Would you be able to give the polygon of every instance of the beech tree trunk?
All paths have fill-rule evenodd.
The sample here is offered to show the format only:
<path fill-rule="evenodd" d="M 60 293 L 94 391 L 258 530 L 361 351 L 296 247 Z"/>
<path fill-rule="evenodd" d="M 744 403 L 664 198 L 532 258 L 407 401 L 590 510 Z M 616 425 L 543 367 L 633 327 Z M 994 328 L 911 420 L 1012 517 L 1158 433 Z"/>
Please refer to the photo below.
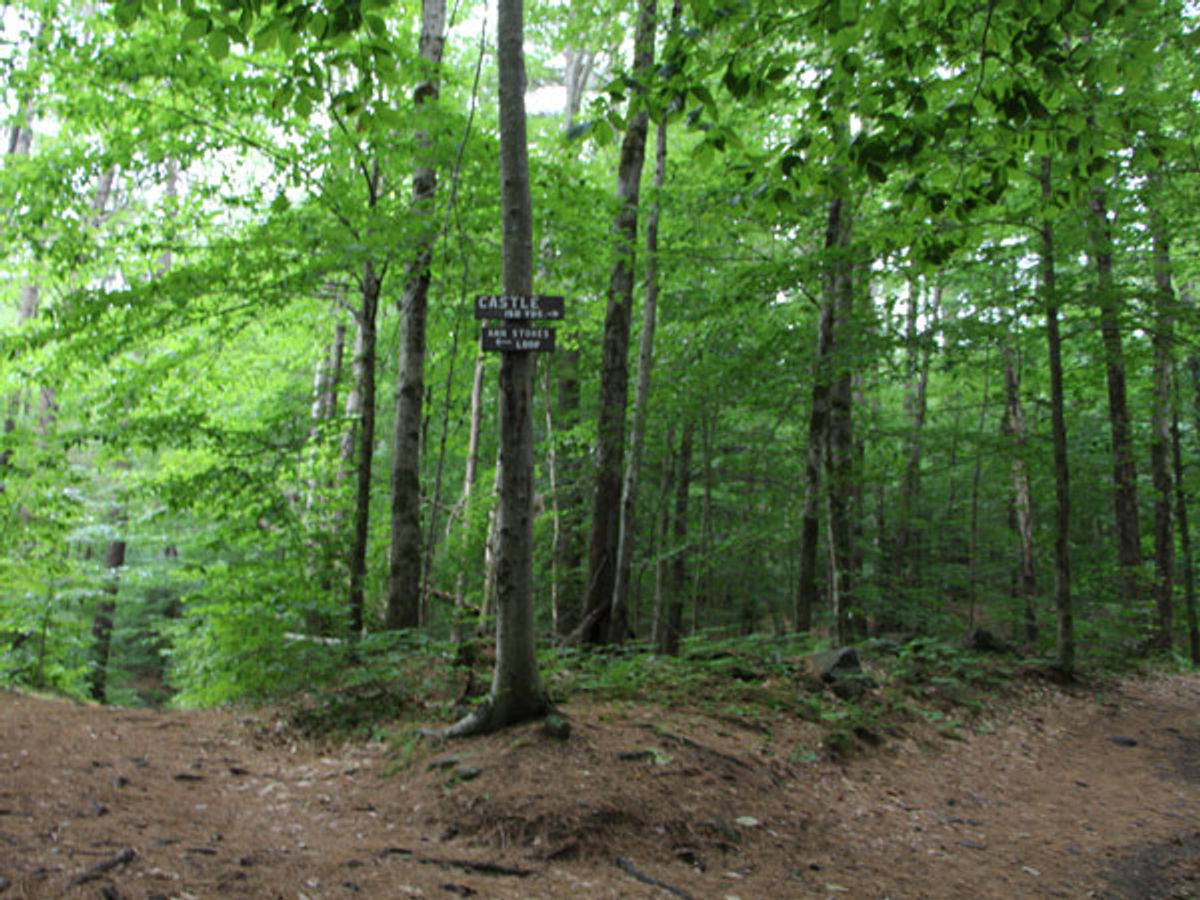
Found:
<path fill-rule="evenodd" d="M 479 447 L 482 415 L 482 396 L 485 362 L 483 353 L 479 352 L 475 362 L 470 400 L 470 416 L 467 459 L 464 475 L 461 528 L 465 547 L 471 531 L 471 515 L 472 499 L 477 481 Z M 455 620 L 452 626 L 453 637 L 456 643 L 461 642 L 467 615 L 465 589 L 465 575 L 466 563 L 464 558 L 460 563 L 455 583 Z"/>
<path fill-rule="evenodd" d="M 647 406 L 649 398 L 658 293 L 658 238 L 660 207 L 657 197 L 664 184 L 667 152 L 667 117 L 664 113 L 658 124 L 656 142 L 654 185 L 656 197 L 648 215 L 646 233 L 646 288 L 640 336 L 630 451 L 622 490 L 616 578 L 612 600 L 610 640 L 617 643 L 624 639 L 628 621 L 629 591 L 636 520 L 636 508 L 640 467 L 645 438 Z"/>
<path fill-rule="evenodd" d="M 1055 478 L 1056 511 L 1055 516 L 1055 559 L 1056 663 L 1058 669 L 1069 676 L 1074 673 L 1075 649 L 1071 587 L 1071 573 L 1069 549 L 1070 531 L 1070 508 L 1069 475 L 1062 358 L 1062 346 L 1058 319 L 1059 311 L 1055 275 L 1053 223 L 1049 217 L 1049 204 L 1052 193 L 1052 165 L 1049 157 L 1042 157 L 1040 170 L 1041 192 L 1045 209 L 1040 236 L 1038 294 L 1045 311 L 1048 359 L 1051 393 L 1051 422 Z"/>
<path fill-rule="evenodd" d="M 651 643 L 657 648 L 661 647 L 664 638 L 668 613 L 665 591 L 665 578 L 670 540 L 671 515 L 670 504 L 672 496 L 675 469 L 674 452 L 674 423 L 668 423 L 664 443 L 666 450 L 663 461 L 659 499 L 656 511 L 654 551 L 654 604 L 651 637 Z"/>
<path fill-rule="evenodd" d="M 497 588 L 496 660 L 489 695 L 471 714 L 445 732 L 449 737 L 486 732 L 548 713 L 550 700 L 541 685 L 535 651 L 532 570 L 533 532 L 533 406 L 534 358 L 531 352 L 503 352 L 500 365 L 500 448 L 502 477 L 500 495 Z M 523 46 L 523 0 L 500 0 L 498 25 L 500 109 L 501 202 L 503 223 L 503 289 L 506 294 L 531 295 L 533 277 L 532 214 L 528 165 L 524 95 L 526 86 Z"/>
<path fill-rule="evenodd" d="M 826 289 L 834 306 L 832 361 L 826 457 L 828 484 L 826 493 L 830 595 L 837 639 L 840 644 L 850 643 L 859 624 L 855 619 L 853 528 L 851 518 L 854 490 L 854 451 L 852 417 L 854 355 L 850 339 L 854 302 L 853 262 L 851 255 L 852 213 L 846 198 L 839 195 L 830 205 L 826 245 L 832 253 Z"/>
<path fill-rule="evenodd" d="M 124 506 L 116 506 L 109 515 L 116 535 L 109 541 L 105 554 L 106 578 L 102 596 L 98 602 L 92 624 L 93 650 L 93 667 L 89 674 L 90 696 L 99 703 L 107 702 L 107 669 L 110 655 L 114 620 L 120 587 L 120 570 L 125 564 L 127 543 L 120 533 L 127 521 Z M 93 196 L 92 226 L 97 228 L 102 224 L 111 197 L 116 175 L 116 166 L 111 166 L 101 177 Z M 57 409 L 53 388 L 43 387 L 41 395 L 41 408 L 44 426 L 49 428 Z M 119 461 L 113 465 L 117 470 L 128 468 L 127 463 Z M 173 192 L 174 184 L 169 183 L 168 192 Z"/>
<path fill-rule="evenodd" d="M 611 641 L 614 631 L 611 608 L 616 576 L 628 388 L 628 358 L 640 187 L 649 117 L 642 105 L 630 118 L 622 144 L 618 170 L 616 195 L 619 207 L 614 224 L 615 242 L 604 331 L 600 378 L 600 394 L 597 433 L 597 459 L 593 496 L 588 575 L 583 639 L 590 644 Z M 639 0 L 634 52 L 634 75 L 644 83 L 651 77 L 654 55 L 656 0 Z"/>
<path fill-rule="evenodd" d="M 824 457 L 828 427 L 836 303 L 833 293 L 826 291 L 819 314 L 816 355 L 814 360 L 804 479 L 804 497 L 802 517 L 798 580 L 794 612 L 796 631 L 805 633 L 811 629 L 814 611 L 820 599 L 817 581 L 822 466 Z M 840 199 L 829 205 L 826 244 L 827 251 L 836 210 L 840 208 Z"/>
<path fill-rule="evenodd" d="M 1175 298 L 1172 283 L 1169 238 L 1164 224 L 1151 200 L 1151 228 L 1153 244 L 1153 270 L 1157 290 L 1153 339 L 1153 392 L 1151 434 L 1151 469 L 1155 500 L 1155 576 L 1154 589 L 1156 618 L 1153 634 L 1154 647 L 1162 652 L 1171 648 L 1174 611 L 1175 567 L 1172 513 L 1173 491 L 1171 469 L 1171 376 L 1174 366 L 1174 314 Z"/>
<path fill-rule="evenodd" d="M 336 409 L 336 397 L 337 385 L 340 380 L 344 351 L 346 327 L 335 305 L 335 313 L 338 317 L 334 327 L 334 334 L 323 355 L 318 361 L 314 374 L 313 397 L 310 414 L 308 465 L 310 471 L 305 500 L 305 511 L 309 514 L 314 513 L 321 487 L 318 472 L 322 427 L 333 416 Z"/>
<path fill-rule="evenodd" d="M 1178 418 L 1178 383 L 1175 379 L 1175 408 L 1172 421 L 1172 442 L 1176 511 L 1176 520 L 1178 524 L 1185 604 L 1185 612 L 1187 620 L 1190 658 L 1194 667 L 1200 667 L 1200 622 L 1197 615 L 1194 566 L 1191 551 L 1187 496 L 1183 479 L 1183 468 Z"/>
<path fill-rule="evenodd" d="M 360 351 L 355 367 L 359 379 L 357 400 L 359 408 L 358 449 L 353 527 L 349 564 L 349 587 L 348 598 L 350 631 L 352 638 L 360 637 L 364 628 L 366 562 L 370 517 L 371 486 L 375 437 L 376 399 L 376 385 L 375 380 L 377 311 L 381 285 L 372 262 L 368 260 L 364 264 L 361 286 L 361 305 L 358 316 Z"/>
<path fill-rule="evenodd" d="M 21 287 L 19 299 L 17 324 L 20 325 L 36 316 L 39 304 L 39 289 L 37 284 L 27 283 Z M 25 115 L 19 115 L 17 124 L 11 128 L 7 148 L 7 155 L 28 155 L 31 147 L 32 129 L 20 123 Z M 22 392 L 17 392 L 9 398 L 2 429 L 4 434 L 11 434 L 16 428 L 18 414 L 22 405 Z M 4 473 L 12 464 L 12 449 L 0 450 L 0 493 L 5 492 Z M 22 104 L 21 113 L 26 114 L 26 104 Z"/>
<path fill-rule="evenodd" d="M 1020 396 L 1020 377 L 1015 350 L 1010 346 L 1005 348 L 1005 381 L 1006 403 L 1005 431 L 1013 437 L 1015 452 L 1012 464 L 1014 528 L 1019 540 L 1019 568 L 1017 593 L 1021 603 L 1026 641 L 1031 645 L 1036 643 L 1038 635 L 1036 612 L 1036 574 L 1034 548 L 1031 485 L 1025 455 L 1026 433 L 1024 416 Z"/>
<path fill-rule="evenodd" d="M 907 314 L 906 340 L 909 350 L 909 390 L 905 398 L 905 407 L 911 419 L 907 450 L 907 460 L 901 483 L 896 539 L 894 544 L 892 570 L 898 581 L 898 595 L 903 603 L 908 604 L 920 578 L 920 567 L 914 558 L 918 551 L 914 525 L 921 492 L 921 465 L 923 450 L 923 434 L 927 410 L 927 391 L 932 350 L 941 301 L 941 277 L 939 272 L 931 298 L 925 304 L 925 331 L 918 333 L 918 319 L 921 292 L 914 284 L 911 289 Z M 892 610 L 884 620 L 889 627 L 895 627 L 903 622 L 905 610 Z"/>
<path fill-rule="evenodd" d="M 554 533 L 551 551 L 554 574 L 553 613 L 555 633 L 561 637 L 570 635 L 581 621 L 583 604 L 584 534 L 586 495 L 585 486 L 586 455 L 574 435 L 580 414 L 579 350 L 576 342 L 572 342 L 554 353 L 554 370 L 557 384 L 554 411 L 555 456 Z M 567 92 L 567 106 L 564 126 L 569 129 L 578 113 L 583 95 L 592 74 L 595 56 L 594 52 L 568 47 L 566 51 L 565 79 Z"/>
<path fill-rule="evenodd" d="M 108 543 L 105 556 L 107 575 L 103 590 L 103 595 L 98 603 L 92 624 L 93 658 L 88 680 L 90 697 L 103 704 L 107 699 L 107 671 L 110 653 L 114 618 L 119 590 L 119 573 L 125 562 L 127 544 L 123 539 L 115 538 Z M 116 507 L 110 516 L 115 528 L 121 528 L 125 522 L 124 508 Z"/>
<path fill-rule="evenodd" d="M 1090 251 L 1097 275 L 1097 293 L 1107 376 L 1114 487 L 1113 496 L 1118 556 L 1125 602 L 1140 605 L 1144 596 L 1140 570 L 1142 563 L 1136 469 L 1130 426 L 1121 330 L 1122 301 L 1113 280 L 1112 235 L 1103 190 L 1097 189 L 1092 193 L 1089 242 Z"/>
<path fill-rule="evenodd" d="M 427 159 L 432 141 L 429 129 L 421 129 L 415 137 L 419 160 L 414 168 L 410 214 L 422 222 L 415 255 L 408 266 L 401 304 L 401 335 L 396 393 L 395 443 L 391 471 L 391 537 L 386 620 L 387 628 L 415 628 L 421 623 L 422 597 L 422 565 L 420 463 L 427 311 L 433 249 L 438 235 L 434 209 L 437 182 L 435 165 Z M 419 110 L 436 102 L 440 89 L 439 71 L 445 42 L 446 0 L 424 0 L 422 7 L 422 29 L 419 45 L 420 57 L 432 75 L 415 90 L 414 105 Z"/>

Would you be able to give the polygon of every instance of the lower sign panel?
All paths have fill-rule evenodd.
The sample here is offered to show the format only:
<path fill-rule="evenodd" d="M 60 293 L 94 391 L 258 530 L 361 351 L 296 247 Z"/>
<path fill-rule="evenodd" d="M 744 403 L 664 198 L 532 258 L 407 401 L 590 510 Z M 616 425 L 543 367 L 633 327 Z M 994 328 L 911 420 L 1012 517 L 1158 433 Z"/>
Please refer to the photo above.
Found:
<path fill-rule="evenodd" d="M 482 331 L 482 350 L 487 351 L 520 351 L 553 352 L 555 348 L 555 330 L 550 328 L 519 325 L 508 325 L 503 327 L 484 327 Z"/>

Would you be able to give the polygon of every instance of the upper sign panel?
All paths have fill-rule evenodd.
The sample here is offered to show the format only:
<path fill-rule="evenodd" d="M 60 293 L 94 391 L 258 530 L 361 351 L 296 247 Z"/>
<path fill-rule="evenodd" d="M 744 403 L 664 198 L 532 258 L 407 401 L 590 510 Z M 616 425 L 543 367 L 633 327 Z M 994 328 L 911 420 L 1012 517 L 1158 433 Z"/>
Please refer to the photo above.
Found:
<path fill-rule="evenodd" d="M 561 296 L 535 295 L 478 295 L 475 299 L 475 319 L 530 320 L 562 320 L 564 315 L 565 298 Z"/>

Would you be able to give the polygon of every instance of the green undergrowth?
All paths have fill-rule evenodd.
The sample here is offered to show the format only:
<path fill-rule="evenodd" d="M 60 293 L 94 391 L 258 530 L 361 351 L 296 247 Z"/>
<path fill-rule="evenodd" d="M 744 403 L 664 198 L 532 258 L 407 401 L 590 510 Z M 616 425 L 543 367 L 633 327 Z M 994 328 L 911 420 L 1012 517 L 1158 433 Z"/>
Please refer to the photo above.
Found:
<path fill-rule="evenodd" d="M 612 647 L 544 648 L 538 656 L 544 684 L 555 704 L 610 705 L 618 716 L 662 709 L 702 716 L 748 731 L 763 746 L 795 763 L 852 758 L 916 730 L 956 741 L 985 726 L 983 713 L 1029 680 L 1057 680 L 1051 663 L 1010 652 L 974 653 L 956 642 L 927 637 L 865 640 L 855 647 L 864 672 L 827 683 L 811 674 L 809 659 L 830 646 L 819 638 L 798 635 L 731 637 L 700 635 L 688 640 L 677 657 L 660 654 L 648 645 L 634 642 Z M 490 681 L 493 658 L 489 640 L 480 638 L 462 647 L 412 634 L 382 634 L 355 643 L 309 644 L 295 650 L 304 655 L 310 676 L 304 684 L 268 701 L 280 708 L 291 734 L 308 739 L 389 739 L 402 757 L 413 755 L 421 728 L 452 723 L 483 698 Z M 815 724 L 818 737 L 788 746 L 789 723 Z"/>
<path fill-rule="evenodd" d="M 640 643 L 604 648 L 547 648 L 540 653 L 541 674 L 555 704 L 597 703 L 635 710 L 654 708 L 684 711 L 741 726 L 771 744 L 780 726 L 796 719 L 819 725 L 824 736 L 815 747 L 775 747 L 794 761 L 849 757 L 885 743 L 915 721 L 929 722 L 948 739 L 960 738 L 980 711 L 1030 666 L 1013 656 L 972 654 L 951 643 L 924 638 L 905 641 L 867 641 L 856 648 L 865 670 L 861 694 L 848 698 L 809 674 L 809 656 L 827 647 L 818 640 L 802 636 L 698 637 L 688 641 L 679 656 L 665 656 Z M 356 658 L 327 679 L 284 700 L 288 721 L 304 738 L 389 737 L 407 747 L 418 723 L 451 722 L 486 691 L 492 660 L 483 642 L 466 654 L 447 644 L 398 638 L 389 643 L 360 644 Z"/>

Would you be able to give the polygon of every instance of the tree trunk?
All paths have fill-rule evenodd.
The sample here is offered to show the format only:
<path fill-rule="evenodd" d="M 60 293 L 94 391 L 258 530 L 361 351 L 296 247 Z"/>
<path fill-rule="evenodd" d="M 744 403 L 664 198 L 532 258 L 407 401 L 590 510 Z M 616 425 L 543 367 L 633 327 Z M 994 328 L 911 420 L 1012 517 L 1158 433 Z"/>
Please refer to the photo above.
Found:
<path fill-rule="evenodd" d="M 613 229 L 616 235 L 605 322 L 600 377 L 600 394 L 597 430 L 597 461 L 593 497 L 587 590 L 585 596 L 585 618 L 590 623 L 582 636 L 587 643 L 602 643 L 612 638 L 611 606 L 616 577 L 628 385 L 628 359 L 640 182 L 643 169 L 648 120 L 644 105 L 638 104 L 630 119 L 622 145 L 618 169 L 616 195 L 619 206 Z M 644 83 L 651 77 L 654 55 L 656 1 L 639 0 L 634 52 L 633 74 Z"/>
<path fill-rule="evenodd" d="M 1188 630 L 1190 657 L 1193 667 L 1200 667 L 1200 621 L 1198 623 L 1194 572 L 1187 507 L 1187 496 L 1183 481 L 1183 468 L 1178 420 L 1178 383 L 1176 378 L 1175 385 L 1175 407 L 1172 423 L 1172 441 L 1176 512 L 1176 520 L 1178 524 L 1184 588 L 1185 608 Z"/>
<path fill-rule="evenodd" d="M 583 601 L 584 536 L 582 532 L 586 499 L 584 485 L 586 457 L 574 433 L 579 421 L 580 395 L 578 342 L 572 341 L 554 354 L 554 368 L 557 384 L 553 431 L 555 448 L 554 536 L 551 551 L 554 574 L 554 630 L 560 637 L 570 635 L 581 621 Z M 592 75 L 595 53 L 568 47 L 565 52 L 566 61 L 565 74 L 567 105 L 564 127 L 569 129 L 578 113 L 583 93 Z"/>
<path fill-rule="evenodd" d="M 532 571 L 533 478 L 532 395 L 535 362 L 531 352 L 503 352 L 500 367 L 500 444 L 502 479 L 500 497 L 497 591 L 496 659 L 490 693 L 477 709 L 446 732 L 449 737 L 486 732 L 545 714 L 550 708 L 548 697 L 541 685 L 535 652 Z M 505 294 L 526 295 L 532 294 L 532 215 L 528 165 L 524 95 L 526 86 L 523 46 L 523 0 L 500 0 L 498 26 L 500 109 L 501 204 L 503 221 L 503 287 Z"/>
<path fill-rule="evenodd" d="M 92 667 L 89 673 L 89 693 L 93 700 L 102 703 L 107 701 L 107 671 L 110 653 L 114 619 L 119 589 L 119 571 L 125 565 L 126 541 L 114 538 L 108 544 L 105 557 L 105 566 L 108 572 L 102 596 L 98 603 L 92 625 L 93 653 Z M 125 518 L 123 507 L 116 507 L 110 517 L 115 527 L 119 528 L 123 526 Z"/>
<path fill-rule="evenodd" d="M 559 637 L 571 634 L 582 620 L 584 552 L 585 457 L 574 434 L 579 421 L 580 389 L 578 347 L 567 347 L 556 354 L 557 400 L 555 413 L 557 478 L 558 534 L 551 551 L 558 577 L 555 629 Z"/>
<path fill-rule="evenodd" d="M 120 585 L 120 570 L 125 562 L 127 543 L 119 536 L 109 541 L 105 556 L 105 564 L 108 572 L 102 598 L 99 600 L 93 621 L 93 668 L 90 673 L 90 693 L 93 699 L 102 703 L 107 700 L 107 670 L 110 654 L 114 620 Z M 98 228 L 103 221 L 111 197 L 117 169 L 113 165 L 102 175 L 93 195 L 93 226 Z M 48 428 L 57 410 L 53 388 L 43 387 L 41 398 L 44 427 Z M 115 507 L 110 515 L 115 530 L 119 531 L 125 526 L 126 516 L 123 506 Z M 114 463 L 114 469 L 120 470 L 128 467 L 124 460 Z M 173 190 L 173 183 L 168 185 L 168 191 Z"/>
<path fill-rule="evenodd" d="M 1097 275 L 1097 292 L 1107 375 L 1114 486 L 1113 496 L 1118 556 L 1124 600 L 1139 607 L 1144 596 L 1140 569 L 1142 564 L 1136 470 L 1127 400 L 1125 366 L 1123 356 L 1121 325 L 1122 303 L 1113 279 L 1112 243 L 1111 226 L 1106 209 L 1104 192 L 1097 188 L 1092 195 L 1089 228 L 1090 251 Z"/>
<path fill-rule="evenodd" d="M 1017 366 L 1016 354 L 1011 346 L 1005 348 L 1006 432 L 1012 436 L 1015 446 L 1015 452 L 1012 464 L 1014 524 L 1020 544 L 1019 558 L 1018 595 L 1021 599 L 1025 639 L 1031 646 L 1037 643 L 1038 633 L 1036 614 L 1036 577 L 1033 532 L 1032 497 L 1029 474 L 1025 457 L 1026 431 L 1020 396 L 1020 373 Z"/>
<path fill-rule="evenodd" d="M 308 461 L 309 475 L 305 500 L 305 512 L 311 515 L 316 508 L 321 487 L 318 470 L 323 425 L 333 416 L 336 409 L 336 388 L 341 376 L 346 327 L 339 315 L 334 328 L 334 334 L 323 355 L 318 361 L 314 374 L 313 397 L 310 413 L 310 421 Z M 335 305 L 335 315 L 339 314 Z"/>
<path fill-rule="evenodd" d="M 364 264 L 361 288 L 361 307 L 359 311 L 359 324 L 360 355 L 354 366 L 359 377 L 358 394 L 359 413 L 357 473 L 352 540 L 349 563 L 349 624 L 352 638 L 360 637 L 364 628 L 365 586 L 367 570 L 366 558 L 369 535 L 371 488 L 375 434 L 376 398 L 375 370 L 376 356 L 376 325 L 378 302 L 381 286 L 372 262 L 368 260 Z"/>
<path fill-rule="evenodd" d="M 914 284 L 911 288 L 907 313 L 906 342 L 909 354 L 909 390 L 904 402 L 911 420 L 905 469 L 901 482 L 896 541 L 893 548 L 894 560 L 890 569 L 899 579 L 899 595 L 903 603 L 909 602 L 920 578 L 919 568 L 913 558 L 916 554 L 914 524 L 921 491 L 921 465 L 923 449 L 923 433 L 927 410 L 927 391 L 932 351 L 941 298 L 941 273 L 936 278 L 932 296 L 925 306 L 925 333 L 918 333 L 917 323 L 921 292 Z M 905 609 L 890 612 L 888 626 L 896 627 L 904 621 Z"/>
<path fill-rule="evenodd" d="M 461 528 L 464 548 L 467 544 L 472 525 L 471 509 L 474 490 L 477 480 L 479 446 L 482 414 L 482 395 L 485 364 L 485 355 L 479 351 L 475 363 L 470 400 L 470 417 L 467 458 L 464 475 Z M 466 618 L 465 573 L 467 567 L 464 557 L 460 562 L 455 584 L 455 616 L 452 629 L 454 642 L 461 643 L 463 636 L 463 627 Z"/>
<path fill-rule="evenodd" d="M 1165 226 L 1152 201 L 1150 205 L 1154 276 L 1157 289 L 1154 311 L 1155 321 L 1153 336 L 1153 394 L 1151 440 L 1151 468 L 1155 499 L 1155 580 L 1154 587 L 1156 618 L 1153 637 L 1154 646 L 1161 651 L 1170 651 L 1172 641 L 1174 580 L 1175 563 L 1172 514 L 1171 437 L 1171 376 L 1174 366 L 1174 314 L 1175 298 L 1172 284 L 1169 239 Z"/>
<path fill-rule="evenodd" d="M 802 515 L 798 581 L 795 604 L 795 627 L 798 632 L 807 632 L 812 628 L 813 614 L 819 600 L 817 580 L 819 533 L 819 508 L 821 496 L 821 475 L 828 427 L 836 305 L 832 292 L 826 291 L 819 314 L 816 355 L 813 365 L 813 375 L 804 479 L 804 498 Z M 828 251 L 836 214 L 840 215 L 840 198 L 829 205 L 826 245 Z"/>
<path fill-rule="evenodd" d="M 415 628 L 421 623 L 422 596 L 420 455 L 427 311 L 433 249 L 438 235 L 433 210 L 437 183 L 435 166 L 427 159 L 432 141 L 428 127 L 415 133 L 419 159 L 414 167 L 410 215 L 423 222 L 414 257 L 409 264 L 401 304 L 401 335 L 396 393 L 395 443 L 391 471 L 391 538 L 386 620 L 388 629 Z M 436 102 L 440 90 L 439 71 L 445 42 L 446 0 L 424 0 L 422 7 L 422 30 L 419 44 L 420 56 L 431 77 L 416 88 L 413 105 L 419 110 Z"/>
<path fill-rule="evenodd" d="M 851 518 L 853 491 L 854 450 L 852 415 L 854 354 L 850 339 L 854 298 L 853 261 L 850 255 L 852 224 L 852 214 L 846 199 L 839 195 L 830 205 L 826 245 L 833 257 L 825 262 L 829 271 L 826 290 L 834 307 L 832 362 L 826 456 L 828 483 L 826 495 L 830 592 L 836 634 L 839 644 L 850 644 L 859 625 L 855 618 L 853 567 L 853 534 Z"/>
<path fill-rule="evenodd" d="M 675 475 L 676 490 L 673 539 L 671 543 L 671 581 L 667 611 L 663 627 L 656 645 L 661 654 L 678 655 L 683 629 L 683 610 L 687 587 L 687 558 L 688 504 L 691 480 L 691 461 L 693 441 L 693 424 L 690 419 L 684 423 Z"/>
<path fill-rule="evenodd" d="M 1055 279 L 1054 234 L 1049 209 L 1049 202 L 1052 195 L 1052 165 L 1049 157 L 1042 157 L 1040 177 L 1045 219 L 1041 226 L 1039 257 L 1039 298 L 1045 309 L 1048 358 L 1051 392 L 1052 434 L 1055 477 L 1056 510 L 1055 521 L 1055 603 L 1057 624 L 1056 643 L 1056 665 L 1064 674 L 1073 675 L 1075 655 L 1069 546 L 1070 532 L 1070 508 L 1069 475 L 1061 340 L 1058 316 L 1059 310 Z"/>
<path fill-rule="evenodd" d="M 629 590 L 639 473 L 645 437 L 647 408 L 649 396 L 658 293 L 658 237 L 660 206 L 657 196 L 664 184 L 667 149 L 667 117 L 664 113 L 657 127 L 654 181 L 656 196 L 648 214 L 646 233 L 646 288 L 640 336 L 630 451 L 622 491 L 616 578 L 612 603 L 609 640 L 616 643 L 623 640 L 627 629 Z"/>

